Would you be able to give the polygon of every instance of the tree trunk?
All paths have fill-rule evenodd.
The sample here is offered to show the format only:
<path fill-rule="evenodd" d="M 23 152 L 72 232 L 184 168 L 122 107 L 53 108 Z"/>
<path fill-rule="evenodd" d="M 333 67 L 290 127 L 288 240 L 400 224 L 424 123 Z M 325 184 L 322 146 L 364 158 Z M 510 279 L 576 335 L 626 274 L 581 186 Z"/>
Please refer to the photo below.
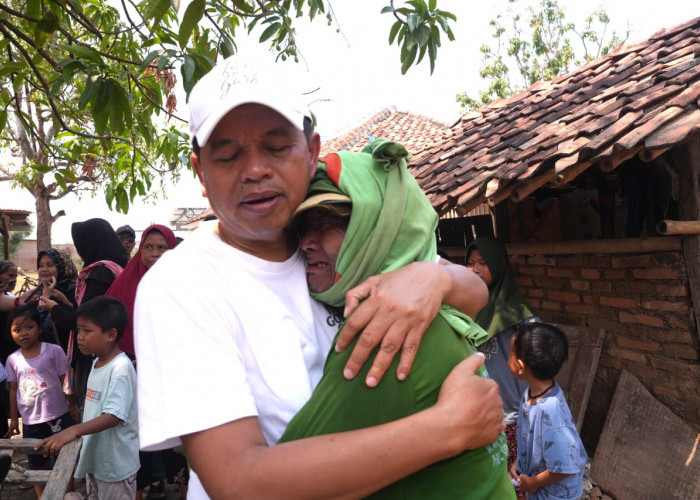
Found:
<path fill-rule="evenodd" d="M 37 219 L 37 250 L 39 251 L 51 248 L 51 232 L 53 221 L 50 208 L 50 200 L 45 188 L 42 186 L 36 188 L 33 192 L 35 200 L 36 213 Z"/>

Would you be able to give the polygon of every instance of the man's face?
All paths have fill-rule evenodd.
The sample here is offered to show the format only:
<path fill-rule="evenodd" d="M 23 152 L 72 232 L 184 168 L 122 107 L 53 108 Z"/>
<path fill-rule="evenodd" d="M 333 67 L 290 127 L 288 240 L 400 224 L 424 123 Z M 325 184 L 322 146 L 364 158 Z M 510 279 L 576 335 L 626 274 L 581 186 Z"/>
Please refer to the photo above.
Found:
<path fill-rule="evenodd" d="M 308 211 L 305 216 L 304 230 L 300 242 L 300 246 L 305 255 L 307 266 L 307 279 L 310 290 L 314 292 L 322 292 L 334 285 L 336 274 L 336 261 L 347 229 L 348 219 L 326 209 L 322 208 L 315 208 Z"/>
<path fill-rule="evenodd" d="M 273 261 L 289 257 L 290 244 L 285 232 L 293 212 L 304 198 L 310 181 L 316 169 L 320 142 L 319 134 L 314 134 L 309 145 L 301 131 L 273 109 L 257 104 L 244 104 L 230 111 L 218 124 L 201 150 L 199 160 L 193 154 L 191 159 L 202 184 L 204 195 L 208 197 L 212 208 L 218 217 L 220 235 L 225 242 L 244 251 Z"/>
<path fill-rule="evenodd" d="M 135 246 L 135 239 L 129 232 L 123 232 L 118 234 L 123 246 L 126 253 L 127 257 L 130 257 Z"/>

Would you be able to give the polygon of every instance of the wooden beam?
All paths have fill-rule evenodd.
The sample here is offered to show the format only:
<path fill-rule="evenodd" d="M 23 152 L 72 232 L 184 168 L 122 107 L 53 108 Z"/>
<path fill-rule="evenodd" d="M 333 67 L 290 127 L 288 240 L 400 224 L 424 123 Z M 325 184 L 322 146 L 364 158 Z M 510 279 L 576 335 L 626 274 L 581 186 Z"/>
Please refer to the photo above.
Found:
<path fill-rule="evenodd" d="M 563 255 L 574 254 L 578 255 L 597 254 L 651 253 L 655 252 L 678 251 L 682 250 L 681 238 L 676 236 L 669 237 L 606 239 L 550 242 L 519 243 L 505 244 L 508 255 Z M 440 249 L 446 252 L 448 256 L 458 258 L 465 258 L 466 248 L 462 247 L 446 247 Z"/>

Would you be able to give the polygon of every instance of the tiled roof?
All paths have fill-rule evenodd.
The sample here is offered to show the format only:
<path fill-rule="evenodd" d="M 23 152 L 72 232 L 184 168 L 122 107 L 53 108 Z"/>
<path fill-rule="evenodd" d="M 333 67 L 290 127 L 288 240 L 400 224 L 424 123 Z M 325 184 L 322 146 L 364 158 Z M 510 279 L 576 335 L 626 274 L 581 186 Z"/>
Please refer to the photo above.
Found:
<path fill-rule="evenodd" d="M 376 138 L 383 137 L 402 142 L 413 155 L 442 138 L 445 133 L 449 131 L 449 125 L 424 116 L 404 111 L 397 111 L 392 108 L 384 108 L 362 124 L 340 136 L 323 143 L 321 147 L 321 157 L 340 150 L 360 151 L 369 141 L 370 135 Z M 194 228 L 202 221 L 214 214 L 211 208 L 207 208 L 200 214 L 186 221 L 184 225 L 189 228 Z"/>
<path fill-rule="evenodd" d="M 340 150 L 360 151 L 369 141 L 370 135 L 376 138 L 382 137 L 401 142 L 413 154 L 419 152 L 442 138 L 449 130 L 449 125 L 424 116 L 405 111 L 397 111 L 392 108 L 384 108 L 362 124 L 340 136 L 323 143 L 321 150 L 321 157 Z"/>
<path fill-rule="evenodd" d="M 414 157 L 410 169 L 440 214 L 454 208 L 463 214 L 485 201 L 492 205 L 511 197 L 516 203 L 540 186 L 567 184 L 591 165 L 597 165 L 605 172 L 637 154 L 642 160 L 650 161 L 671 147 L 681 144 L 700 130 L 700 17 L 684 24 L 657 32 L 646 41 L 618 46 L 614 51 L 548 83 L 538 82 L 525 91 L 463 115 L 447 137 Z"/>

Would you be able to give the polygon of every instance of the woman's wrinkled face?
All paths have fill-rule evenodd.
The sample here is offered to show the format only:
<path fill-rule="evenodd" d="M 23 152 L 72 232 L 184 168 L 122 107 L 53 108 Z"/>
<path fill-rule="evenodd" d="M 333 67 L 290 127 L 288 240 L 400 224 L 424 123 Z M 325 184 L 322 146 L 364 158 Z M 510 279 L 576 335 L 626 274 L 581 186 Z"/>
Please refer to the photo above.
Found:
<path fill-rule="evenodd" d="M 58 279 L 58 270 L 55 264 L 51 258 L 48 254 L 43 254 L 39 262 L 39 266 L 37 271 L 39 278 L 43 281 L 48 280 L 52 277 Z"/>
<path fill-rule="evenodd" d="M 479 250 L 475 248 L 470 251 L 467 261 L 467 267 L 481 278 L 488 287 L 493 283 L 493 277 L 487 264 Z"/>
<path fill-rule="evenodd" d="M 161 232 L 154 230 L 149 232 L 143 241 L 140 248 L 141 252 L 141 259 L 144 266 L 148 269 L 166 252 L 169 248 L 167 241 Z"/>
<path fill-rule="evenodd" d="M 305 228 L 300 241 L 300 246 L 306 258 L 307 279 L 310 290 L 314 292 L 322 292 L 334 285 L 336 274 L 336 261 L 347 229 L 348 219 L 323 208 L 316 208 L 308 211 L 305 217 Z"/>

